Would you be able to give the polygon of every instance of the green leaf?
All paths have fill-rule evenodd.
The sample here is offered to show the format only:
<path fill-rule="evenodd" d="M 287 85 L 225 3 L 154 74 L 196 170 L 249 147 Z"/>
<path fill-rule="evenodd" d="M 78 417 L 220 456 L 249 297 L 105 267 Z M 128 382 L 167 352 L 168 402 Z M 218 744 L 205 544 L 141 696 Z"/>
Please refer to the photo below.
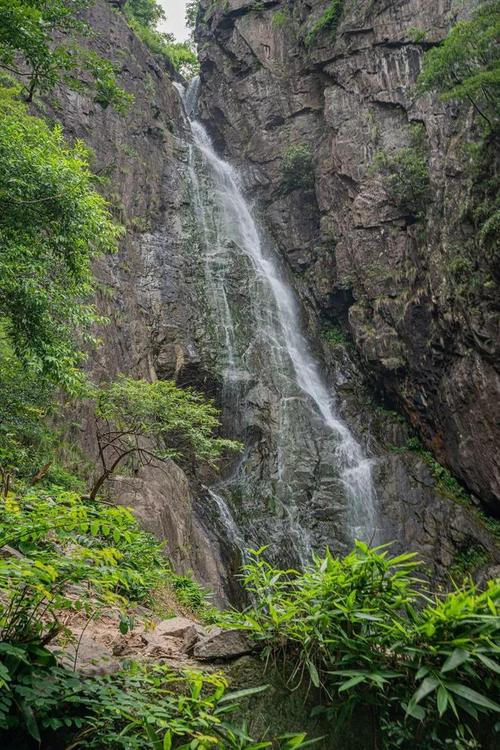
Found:
<path fill-rule="evenodd" d="M 434 691 L 439 684 L 439 680 L 433 677 L 426 677 L 422 683 L 414 694 L 412 700 L 417 704 L 425 697 L 430 693 Z"/>
<path fill-rule="evenodd" d="M 420 720 L 424 720 L 426 715 L 426 710 L 422 707 L 417 705 L 413 699 L 411 699 L 406 707 L 406 714 L 411 716 L 416 719 Z"/>
<path fill-rule="evenodd" d="M 249 688 L 224 694 L 220 699 L 218 703 L 230 702 L 234 702 L 246 697 L 260 693 L 265 691 L 269 689 L 269 685 L 265 685 L 261 686 Z"/>
<path fill-rule="evenodd" d="M 448 690 L 477 705 L 495 712 L 500 712 L 500 705 L 465 685 L 457 683 L 447 683 Z"/>
<path fill-rule="evenodd" d="M 476 656 L 485 666 L 500 675 L 500 666 L 495 662 L 491 659 L 485 655 L 481 653 L 477 653 Z"/>
<path fill-rule="evenodd" d="M 455 669 L 469 659 L 470 653 L 464 649 L 456 648 L 450 655 L 446 660 L 441 670 L 441 673 L 445 673 L 451 671 Z"/>
<path fill-rule="evenodd" d="M 350 679 L 346 682 L 342 683 L 342 684 L 339 688 L 339 692 L 342 692 L 351 688 L 364 681 L 365 681 L 365 675 L 356 675 Z"/>
<path fill-rule="evenodd" d="M 448 704 L 448 693 L 446 689 L 441 685 L 437 691 L 437 706 L 439 715 L 441 718 L 446 711 Z"/>
<path fill-rule="evenodd" d="M 309 672 L 311 680 L 314 686 L 318 688 L 320 686 L 320 682 L 319 675 L 317 669 L 315 665 L 312 661 L 308 660 L 307 665 Z"/>
<path fill-rule="evenodd" d="M 163 741 L 163 750 L 171 750 L 172 746 L 172 735 L 170 730 L 169 729 L 164 736 Z"/>
<path fill-rule="evenodd" d="M 34 712 L 31 706 L 27 705 L 24 701 L 20 701 L 19 705 L 21 712 L 24 717 L 26 728 L 27 731 L 34 740 L 40 743 L 41 742 L 41 738 L 38 726 Z"/>

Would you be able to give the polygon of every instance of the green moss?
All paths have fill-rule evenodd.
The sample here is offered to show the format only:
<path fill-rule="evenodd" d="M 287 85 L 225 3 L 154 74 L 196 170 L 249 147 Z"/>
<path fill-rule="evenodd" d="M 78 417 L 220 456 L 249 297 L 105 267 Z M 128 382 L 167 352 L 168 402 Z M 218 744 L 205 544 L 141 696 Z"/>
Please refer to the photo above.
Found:
<path fill-rule="evenodd" d="M 335 39 L 336 33 L 341 20 L 344 8 L 344 0 L 332 0 L 323 14 L 314 25 L 307 35 L 305 41 L 306 46 L 310 46 L 321 32 L 325 30 L 329 30 L 334 41 Z"/>
<path fill-rule="evenodd" d="M 289 20 L 289 16 L 287 12 L 283 10 L 278 10 L 274 12 L 272 19 L 272 25 L 276 28 L 281 28 L 285 26 Z"/>
<path fill-rule="evenodd" d="M 418 437 L 411 437 L 403 447 L 390 446 L 389 449 L 395 452 L 400 452 L 411 451 L 417 453 L 423 460 L 427 464 L 436 483 L 436 489 L 445 497 L 466 506 L 471 511 L 478 521 L 492 533 L 496 537 L 500 539 L 500 520 L 487 515 L 473 504 L 470 495 L 451 472 L 440 464 L 434 457 L 431 452 L 425 449 Z"/>
<path fill-rule="evenodd" d="M 426 36 L 426 32 L 423 30 L 415 27 L 411 27 L 407 29 L 407 35 L 410 40 L 416 44 L 420 43 L 425 41 Z"/>
<path fill-rule="evenodd" d="M 282 165 L 283 185 L 286 192 L 299 188 L 309 189 L 313 187 L 314 183 L 314 175 L 312 159 L 312 150 L 308 145 L 304 144 L 291 145 L 284 153 Z"/>
<path fill-rule="evenodd" d="M 339 326 L 335 325 L 329 325 L 324 328 L 321 333 L 322 338 L 329 344 L 333 346 L 337 346 L 341 345 L 344 346 L 349 343 L 347 339 L 345 334 Z"/>

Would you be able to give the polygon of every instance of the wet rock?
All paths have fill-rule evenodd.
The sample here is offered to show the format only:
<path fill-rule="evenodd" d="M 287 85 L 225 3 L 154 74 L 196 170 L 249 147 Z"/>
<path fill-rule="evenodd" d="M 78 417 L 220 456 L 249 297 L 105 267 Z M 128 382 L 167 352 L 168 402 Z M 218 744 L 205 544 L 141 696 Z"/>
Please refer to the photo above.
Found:
<path fill-rule="evenodd" d="M 500 515 L 500 416 L 498 274 L 494 264 L 474 243 L 474 234 L 462 219 L 464 206 L 475 199 L 461 153 L 466 142 L 481 135 L 468 107 L 443 103 L 435 95 L 418 96 L 416 85 L 426 47 L 442 40 L 456 21 L 468 17 L 476 1 L 433 3 L 417 0 L 348 3 L 335 37 L 325 28 L 305 49 L 304 40 L 329 5 L 328 0 L 300 0 L 260 5 L 258 11 L 250 0 L 218 6 L 202 0 L 202 16 L 197 32 L 201 47 L 202 91 L 200 111 L 218 145 L 245 173 L 250 191 L 259 199 L 267 222 L 295 276 L 297 287 L 310 310 L 335 323 L 339 311 L 370 380 L 403 410 L 439 462 L 451 469 L 489 512 Z M 394 204 L 376 167 L 376 154 L 396 155 L 401 148 L 412 148 L 413 125 L 419 124 L 431 187 L 422 218 Z M 287 147 L 298 144 L 308 145 L 314 155 L 315 191 L 299 188 L 282 196 L 282 163 Z M 425 33 L 425 46 L 412 41 L 411 28 Z M 460 262 L 470 269 L 457 278 Z M 339 294 L 348 304 L 339 309 Z M 492 155 L 491 170 L 499 169 Z M 275 12 L 284 14 L 276 24 Z"/>

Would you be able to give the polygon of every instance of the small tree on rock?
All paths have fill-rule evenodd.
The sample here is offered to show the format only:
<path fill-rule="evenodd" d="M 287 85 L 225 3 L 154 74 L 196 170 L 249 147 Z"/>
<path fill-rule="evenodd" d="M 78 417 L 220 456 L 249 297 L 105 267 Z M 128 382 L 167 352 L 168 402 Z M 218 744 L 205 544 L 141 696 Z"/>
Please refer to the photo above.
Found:
<path fill-rule="evenodd" d="M 216 469 L 218 462 L 225 452 L 237 452 L 242 448 L 238 442 L 217 437 L 216 432 L 220 426 L 219 412 L 215 405 L 202 394 L 190 388 L 181 389 L 172 381 L 158 381 L 153 383 L 122 377 L 115 382 L 102 386 L 97 392 L 96 417 L 96 435 L 102 470 L 89 495 L 94 499 L 104 483 L 126 459 L 135 458 L 141 466 L 160 464 L 170 459 L 193 471 L 200 464 L 206 464 Z"/>

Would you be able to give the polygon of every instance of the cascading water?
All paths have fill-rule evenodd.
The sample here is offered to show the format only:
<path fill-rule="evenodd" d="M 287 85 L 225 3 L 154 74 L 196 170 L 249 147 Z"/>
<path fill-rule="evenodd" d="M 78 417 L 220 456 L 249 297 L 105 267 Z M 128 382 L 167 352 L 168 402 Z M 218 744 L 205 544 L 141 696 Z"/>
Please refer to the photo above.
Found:
<path fill-rule="evenodd" d="M 191 123 L 192 143 L 189 147 L 189 175 L 203 269 L 203 291 L 207 308 L 207 328 L 215 351 L 216 367 L 223 381 L 225 411 L 235 431 L 247 446 L 236 470 L 210 494 L 216 501 L 220 519 L 234 544 L 251 546 L 270 545 L 270 554 L 277 559 L 307 562 L 313 549 L 326 545 L 343 550 L 356 537 L 372 542 L 376 536 L 375 496 L 371 476 L 371 462 L 338 414 L 337 409 L 302 331 L 300 308 L 274 248 L 258 224 L 244 196 L 236 171 L 216 154 L 204 126 L 194 118 L 199 84 L 195 79 L 184 96 L 185 109 Z"/>

